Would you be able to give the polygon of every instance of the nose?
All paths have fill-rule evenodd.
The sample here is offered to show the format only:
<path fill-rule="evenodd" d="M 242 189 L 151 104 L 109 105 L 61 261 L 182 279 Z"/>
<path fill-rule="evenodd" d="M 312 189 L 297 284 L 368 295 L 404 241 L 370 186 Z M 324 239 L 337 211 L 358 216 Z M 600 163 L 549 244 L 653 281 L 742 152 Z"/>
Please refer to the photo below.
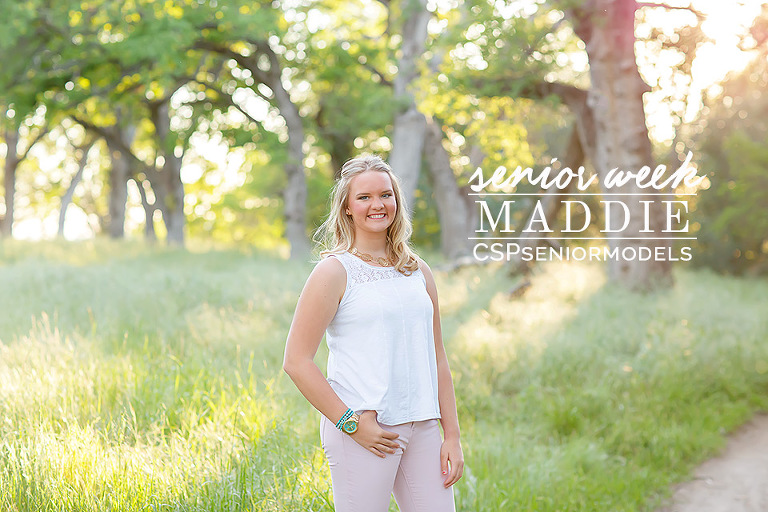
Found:
<path fill-rule="evenodd" d="M 383 208 L 383 201 L 379 198 L 378 197 L 374 199 L 373 208 L 376 209 Z"/>

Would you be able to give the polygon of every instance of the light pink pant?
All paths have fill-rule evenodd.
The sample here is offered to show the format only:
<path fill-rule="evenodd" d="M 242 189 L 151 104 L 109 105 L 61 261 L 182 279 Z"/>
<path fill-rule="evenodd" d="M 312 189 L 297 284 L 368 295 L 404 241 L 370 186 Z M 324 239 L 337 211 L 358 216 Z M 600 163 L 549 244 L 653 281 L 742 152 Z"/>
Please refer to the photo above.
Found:
<path fill-rule="evenodd" d="M 387 453 L 385 458 L 380 458 L 364 448 L 348 435 L 337 429 L 331 421 L 321 415 L 320 430 L 321 442 L 330 466 L 335 508 L 336 512 L 387 512 L 392 493 L 401 512 L 455 512 L 452 487 L 444 488 L 443 482 L 447 475 L 441 475 L 440 452 L 442 441 L 437 419 L 402 424 L 393 426 L 381 424 L 382 428 L 400 434 L 396 441 L 401 447 L 393 454 Z"/>

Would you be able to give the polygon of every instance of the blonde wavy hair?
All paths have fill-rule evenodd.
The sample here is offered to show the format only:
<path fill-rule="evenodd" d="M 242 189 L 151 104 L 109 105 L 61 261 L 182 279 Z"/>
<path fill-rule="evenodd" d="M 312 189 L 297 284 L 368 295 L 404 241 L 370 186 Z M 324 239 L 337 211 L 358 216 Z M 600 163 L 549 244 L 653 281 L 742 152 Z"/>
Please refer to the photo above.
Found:
<path fill-rule="evenodd" d="M 410 247 L 410 239 L 412 232 L 412 225 L 408 215 L 399 180 L 387 163 L 380 156 L 364 154 L 348 160 L 342 167 L 339 178 L 333 187 L 330 198 L 330 209 L 327 219 L 318 229 L 312 239 L 325 249 L 319 252 L 321 257 L 334 253 L 349 251 L 353 246 L 355 233 L 352 218 L 344 213 L 349 203 L 349 190 L 352 179 L 362 173 L 368 171 L 386 172 L 390 177 L 397 206 L 394 219 L 387 232 L 387 255 L 394 264 L 397 271 L 407 275 L 418 269 L 418 262 L 415 251 Z"/>

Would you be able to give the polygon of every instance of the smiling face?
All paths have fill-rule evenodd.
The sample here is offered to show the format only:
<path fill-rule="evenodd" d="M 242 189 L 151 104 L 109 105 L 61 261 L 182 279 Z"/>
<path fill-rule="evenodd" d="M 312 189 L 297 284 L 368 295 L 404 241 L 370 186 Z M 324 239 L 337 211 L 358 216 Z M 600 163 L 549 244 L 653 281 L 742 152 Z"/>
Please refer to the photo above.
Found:
<path fill-rule="evenodd" d="M 357 175 L 350 181 L 347 207 L 345 213 L 351 216 L 356 233 L 361 230 L 373 233 L 386 232 L 394 220 L 397 206 L 392 184 L 389 174 L 385 172 L 369 170 Z"/>

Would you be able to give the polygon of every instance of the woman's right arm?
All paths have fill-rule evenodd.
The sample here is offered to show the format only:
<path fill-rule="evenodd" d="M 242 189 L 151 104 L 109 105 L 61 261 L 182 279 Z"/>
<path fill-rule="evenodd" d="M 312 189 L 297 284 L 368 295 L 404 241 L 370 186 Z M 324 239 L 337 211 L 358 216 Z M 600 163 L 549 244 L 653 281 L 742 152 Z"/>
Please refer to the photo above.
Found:
<path fill-rule="evenodd" d="M 348 408 L 333 390 L 314 360 L 318 348 L 327 327 L 335 315 L 346 286 L 346 272 L 340 262 L 330 256 L 317 264 L 309 277 L 299 298 L 286 343 L 283 368 L 307 400 L 322 414 L 334 422 L 341 418 Z M 375 411 L 367 411 L 360 418 L 358 432 L 352 435 L 357 442 L 382 458 L 385 452 L 392 453 L 399 446 L 394 440 L 397 434 L 383 430 L 375 420 Z"/>

